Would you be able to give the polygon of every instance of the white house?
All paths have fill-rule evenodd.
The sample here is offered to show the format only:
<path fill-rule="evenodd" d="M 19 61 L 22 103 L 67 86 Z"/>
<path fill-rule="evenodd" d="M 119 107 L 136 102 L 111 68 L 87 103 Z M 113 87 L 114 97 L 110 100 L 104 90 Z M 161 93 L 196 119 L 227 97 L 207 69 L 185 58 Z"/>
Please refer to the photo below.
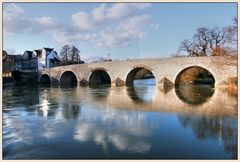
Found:
<path fill-rule="evenodd" d="M 25 51 L 23 55 L 23 58 L 22 62 L 23 66 L 23 70 L 37 70 L 45 68 L 49 68 L 53 67 L 57 65 L 60 59 L 59 58 L 56 51 L 55 52 L 53 48 L 42 48 L 44 49 L 39 49 L 31 51 Z"/>
<path fill-rule="evenodd" d="M 56 50 L 55 52 L 53 48 L 43 48 L 42 51 L 42 56 L 39 60 L 40 65 L 39 66 L 39 67 L 44 68 L 50 68 L 56 66 L 56 65 L 60 60 L 60 58 L 58 56 Z"/>

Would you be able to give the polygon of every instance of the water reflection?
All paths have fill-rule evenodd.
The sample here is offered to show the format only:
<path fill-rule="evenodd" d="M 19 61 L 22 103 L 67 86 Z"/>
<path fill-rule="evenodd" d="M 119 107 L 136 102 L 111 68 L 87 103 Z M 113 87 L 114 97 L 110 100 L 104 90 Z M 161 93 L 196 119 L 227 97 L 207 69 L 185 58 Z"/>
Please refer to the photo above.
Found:
<path fill-rule="evenodd" d="M 224 149 L 225 151 L 230 153 L 233 158 L 237 158 L 237 118 L 224 117 L 218 116 L 212 116 L 208 117 L 204 116 L 195 116 L 179 115 L 179 120 L 182 125 L 186 128 L 189 127 L 191 128 L 198 139 L 205 140 L 210 138 L 217 139 L 219 144 L 220 145 L 224 144 Z"/>
<path fill-rule="evenodd" d="M 236 95 L 231 95 L 228 91 L 215 88 L 215 89 L 204 87 L 174 87 L 167 90 L 161 89 L 153 85 L 142 86 L 127 87 L 54 87 L 22 86 L 8 87 L 3 89 L 3 159 L 61 159 L 124 158 L 134 159 L 145 158 L 167 159 L 176 158 L 202 158 L 229 159 L 237 157 L 237 100 Z M 200 97 L 195 95 L 201 93 Z"/>
<path fill-rule="evenodd" d="M 134 80 L 134 85 L 132 86 L 128 86 L 127 89 L 129 97 L 136 103 L 142 103 L 151 102 L 154 98 L 156 96 L 156 92 L 155 79 L 136 79 L 138 80 Z"/>
<path fill-rule="evenodd" d="M 60 84 L 60 86 L 59 84 L 60 88 L 65 89 L 71 88 L 69 89 L 77 88 L 78 85 L 76 84 Z"/>
<path fill-rule="evenodd" d="M 126 151 L 134 153 L 141 153 L 149 151 L 151 147 L 151 143 L 150 143 L 144 139 L 149 136 L 153 127 L 150 124 L 145 118 L 143 114 L 136 112 L 127 111 L 109 110 L 97 110 L 96 114 L 91 114 L 83 113 L 82 117 L 76 127 L 76 130 L 74 134 L 74 139 L 78 141 L 84 142 L 89 141 L 94 141 L 98 145 L 103 146 L 101 147 L 105 150 L 111 149 L 113 145 L 115 149 L 122 151 Z"/>
<path fill-rule="evenodd" d="M 187 104 L 197 105 L 201 104 L 207 101 L 214 93 L 214 87 L 210 85 L 189 85 L 187 86 L 179 86 L 175 88 L 175 92 L 179 98 L 180 99 L 184 102 L 189 103 Z"/>
<path fill-rule="evenodd" d="M 41 104 L 37 105 L 39 106 L 39 111 L 38 111 L 40 115 L 44 115 L 42 116 L 46 117 L 48 116 L 49 106 L 50 103 L 49 102 L 48 93 L 49 95 L 48 90 L 50 89 L 45 89 L 42 91 L 42 95 L 38 96 L 41 98 L 39 100 Z"/>
<path fill-rule="evenodd" d="M 62 113 L 65 119 L 74 119 L 78 117 L 81 112 L 81 108 L 80 105 L 76 105 L 69 103 L 64 103 L 63 105 L 63 109 Z"/>
<path fill-rule="evenodd" d="M 90 85 L 89 88 L 90 88 L 90 92 L 94 99 L 99 100 L 105 99 L 109 94 L 109 93 L 111 86 L 109 85 Z"/>
<path fill-rule="evenodd" d="M 50 87 L 43 87 L 41 86 L 39 90 L 39 94 L 38 99 L 39 97 L 39 103 L 35 106 L 32 107 L 37 107 L 38 111 L 38 115 L 41 116 L 47 117 L 50 116 L 54 116 L 56 111 L 59 107 L 58 101 L 57 103 L 54 99 L 54 94 L 52 93 L 54 93 Z"/>
<path fill-rule="evenodd" d="M 127 87 L 128 94 L 129 96 L 134 102 L 139 103 L 151 102 L 156 94 L 156 88 L 155 86 L 147 87 L 129 87 L 131 86 Z"/>
<path fill-rule="evenodd" d="M 26 86 L 18 85 L 17 88 L 13 87 L 15 88 L 4 87 L 3 90 L 3 95 L 4 97 L 2 98 L 3 104 L 3 112 L 7 112 L 6 113 L 14 110 L 16 110 L 12 108 L 25 109 L 26 112 L 30 113 L 35 112 L 36 109 L 35 108 L 33 105 L 39 104 L 39 87 L 37 86 Z"/>
<path fill-rule="evenodd" d="M 165 95 L 172 90 L 174 86 L 170 85 L 164 85 L 166 86 L 161 86 L 157 87 L 159 91 L 163 92 Z"/>

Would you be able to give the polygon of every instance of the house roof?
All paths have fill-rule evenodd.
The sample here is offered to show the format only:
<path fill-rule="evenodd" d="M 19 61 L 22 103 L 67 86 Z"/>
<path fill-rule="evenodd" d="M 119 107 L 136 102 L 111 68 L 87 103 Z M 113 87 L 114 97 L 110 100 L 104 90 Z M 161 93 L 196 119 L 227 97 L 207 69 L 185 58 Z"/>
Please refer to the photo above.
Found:
<path fill-rule="evenodd" d="M 56 51 L 54 51 L 54 52 L 56 56 L 55 58 L 59 60 L 60 60 L 60 59 Z"/>
<path fill-rule="evenodd" d="M 26 52 L 27 55 L 28 60 L 30 58 L 32 58 L 33 51 L 29 51 L 27 50 L 23 53 L 25 54 Z"/>
<path fill-rule="evenodd" d="M 42 50 L 40 49 L 35 50 L 33 51 L 38 55 L 35 57 L 41 57 L 42 55 Z"/>
<path fill-rule="evenodd" d="M 8 58 L 16 60 L 21 60 L 22 59 L 22 55 L 18 55 L 20 54 L 16 55 L 7 55 Z"/>
<path fill-rule="evenodd" d="M 22 55 L 14 55 L 14 59 L 17 60 L 21 60 L 22 59 Z"/>
<path fill-rule="evenodd" d="M 30 51 L 26 50 L 25 52 L 28 54 L 32 54 L 33 52 L 34 51 Z"/>
<path fill-rule="evenodd" d="M 52 48 L 48 48 L 44 47 L 43 49 L 46 50 L 48 56 L 48 54 L 54 49 Z"/>

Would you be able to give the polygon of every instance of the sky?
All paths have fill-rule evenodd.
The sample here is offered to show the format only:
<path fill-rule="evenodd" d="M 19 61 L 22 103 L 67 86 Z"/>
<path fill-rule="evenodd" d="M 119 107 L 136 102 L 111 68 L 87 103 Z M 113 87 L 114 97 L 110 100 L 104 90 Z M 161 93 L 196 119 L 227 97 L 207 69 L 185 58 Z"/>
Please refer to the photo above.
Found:
<path fill-rule="evenodd" d="M 44 47 L 49 47 L 54 48 L 59 54 L 63 45 L 74 45 L 81 51 L 80 55 L 83 60 L 100 57 L 106 57 L 110 56 L 113 60 L 118 60 L 142 58 L 166 58 L 177 52 L 181 41 L 185 39 L 191 39 L 197 28 L 202 27 L 210 28 L 227 26 L 233 24 L 233 18 L 237 16 L 237 3 L 3 3 L 3 50 L 12 51 L 16 54 L 23 54 L 25 50 L 29 50 L 40 49 Z"/>

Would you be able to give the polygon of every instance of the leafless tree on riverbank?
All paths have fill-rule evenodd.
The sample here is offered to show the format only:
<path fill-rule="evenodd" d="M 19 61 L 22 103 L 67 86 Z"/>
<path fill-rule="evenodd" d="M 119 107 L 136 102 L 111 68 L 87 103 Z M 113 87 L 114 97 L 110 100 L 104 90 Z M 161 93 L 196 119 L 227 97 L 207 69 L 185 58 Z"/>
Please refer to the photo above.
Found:
<path fill-rule="evenodd" d="M 220 56 L 233 55 L 237 55 L 237 19 L 235 18 L 232 20 L 234 21 L 233 25 L 228 26 L 220 28 L 221 27 L 210 28 L 206 28 L 204 27 L 198 28 L 192 39 L 193 40 L 183 40 L 180 44 L 179 51 L 187 52 L 187 56 L 191 57 L 208 56 Z"/>

